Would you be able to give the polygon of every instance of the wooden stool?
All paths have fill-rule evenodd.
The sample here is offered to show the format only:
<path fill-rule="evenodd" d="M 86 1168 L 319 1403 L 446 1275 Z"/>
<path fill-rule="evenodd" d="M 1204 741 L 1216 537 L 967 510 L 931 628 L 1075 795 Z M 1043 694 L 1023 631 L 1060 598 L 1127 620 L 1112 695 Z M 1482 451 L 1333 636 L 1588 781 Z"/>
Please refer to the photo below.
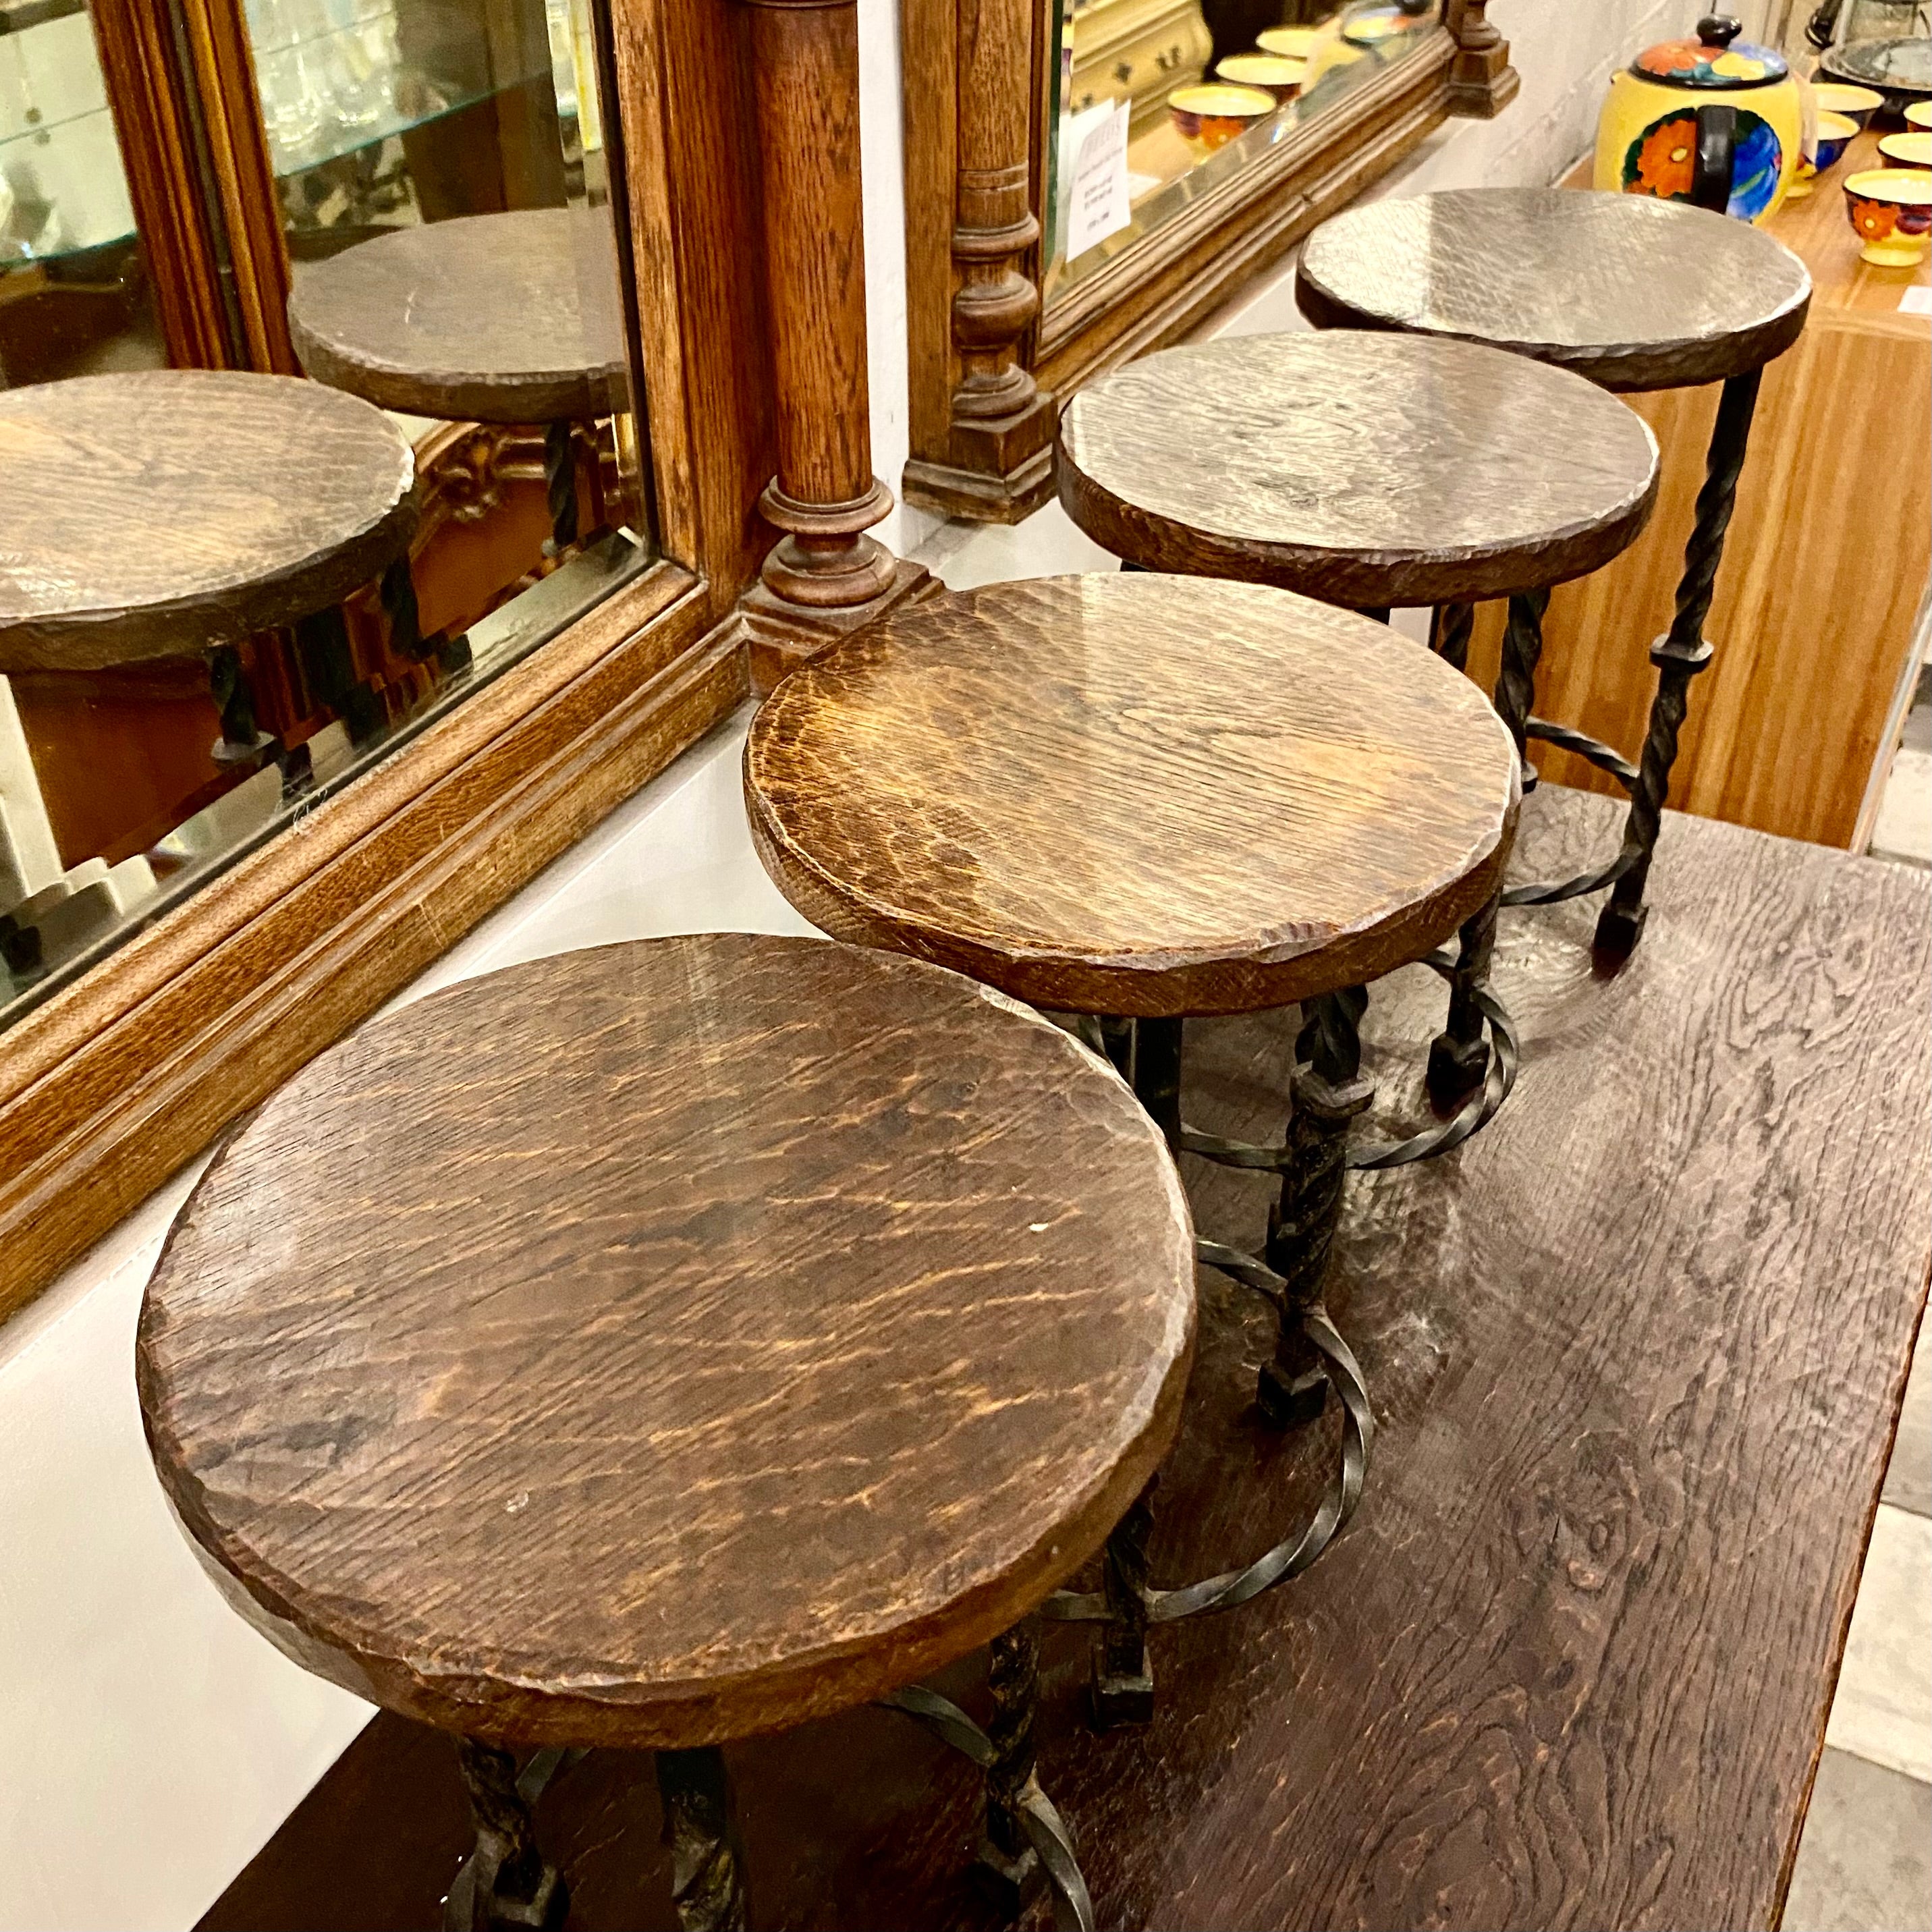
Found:
<path fill-rule="evenodd" d="M 1692 679 L 1710 662 L 1713 648 L 1703 636 L 1764 365 L 1792 345 L 1804 328 L 1812 285 L 1799 259 L 1758 228 L 1687 204 L 1636 196 L 1534 188 L 1451 191 L 1361 207 L 1330 220 L 1309 238 L 1298 271 L 1297 303 L 1316 326 L 1395 330 L 1481 343 L 1574 371 L 1610 390 L 1627 392 L 1724 383 L 1672 624 L 1651 650 L 1659 679 L 1639 764 L 1583 734 L 1532 716 L 1540 630 L 1512 626 L 1496 696 L 1515 730 L 1568 748 L 1617 778 L 1631 794 L 1622 848 L 1612 862 L 1566 880 L 1512 889 L 1504 903 L 1548 903 L 1612 886 L 1595 932 L 1596 950 L 1608 964 L 1627 958 L 1642 933 L 1645 890 Z"/>
<path fill-rule="evenodd" d="M 412 452 L 399 430 L 375 408 L 297 379 L 232 372 L 151 370 L 88 377 L 0 392 L 0 499 L 8 504 L 8 541 L 0 560 L 0 672 L 85 671 L 204 654 L 222 722 L 217 761 L 231 764 L 264 757 L 274 742 L 260 730 L 236 644 L 258 631 L 292 626 L 313 697 L 340 714 L 356 740 L 380 724 L 373 693 L 356 674 L 339 607 L 348 594 L 378 578 L 400 650 L 420 650 L 406 550 L 416 520 Z"/>
<path fill-rule="evenodd" d="M 1636 539 L 1654 507 L 1658 476 L 1655 440 L 1636 413 L 1580 380 L 1494 351 L 1449 341 L 1360 333 L 1235 338 L 1160 352 L 1131 364 L 1077 395 L 1062 415 L 1056 456 L 1058 495 L 1077 524 L 1132 566 L 1274 584 L 1386 619 L 1390 606 L 1436 606 L 1437 646 L 1459 669 L 1466 657 L 1472 600 L 1507 596 L 1518 662 L 1529 658 L 1552 586 L 1601 567 Z M 1447 1025 L 1430 1049 L 1428 1090 L 1444 1112 L 1483 1084 L 1489 1058 L 1480 1008 L 1493 945 L 1496 907 L 1485 906 L 1464 935 Z M 1501 702 L 1519 747 L 1524 744 L 1518 708 Z"/>
<path fill-rule="evenodd" d="M 1174 1433 L 1192 1347 L 1195 1286 L 1189 1213 L 1165 1146 L 1124 1087 L 1060 1030 L 954 975 L 818 940 L 712 934 L 549 958 L 451 988 L 359 1031 L 294 1077 L 216 1160 L 182 1214 L 142 1306 L 136 1352 L 140 1403 L 161 1483 L 210 1571 L 239 1612 L 309 1670 L 457 1736 L 478 1838 L 444 1919 L 451 1928 L 560 1924 L 566 1887 L 536 1850 L 527 1800 L 556 1756 L 518 1770 L 514 1747 L 622 1746 L 657 1751 L 682 1925 L 738 1928 L 744 1913 L 720 1743 L 880 1699 L 925 1721 L 986 1769 L 988 1862 L 1022 1890 L 1043 1870 L 1069 1924 L 1092 1924 L 1067 1834 L 1033 1776 L 1034 1610 L 1093 1552 L 1149 1479 Z M 911 1680 L 990 1641 L 994 1715 L 988 1732 Z"/>
<path fill-rule="evenodd" d="M 1144 1507 L 1112 1540 L 1106 1593 L 1054 1598 L 1048 1616 L 1108 1623 L 1096 1665 L 1095 1708 L 1102 1721 L 1144 1716 L 1151 1700 L 1145 1625 L 1240 1603 L 1309 1566 L 1347 1520 L 1359 1495 L 1374 1428 L 1360 1369 L 1321 1304 L 1322 1276 L 1340 1208 L 1342 1167 L 1395 1165 L 1442 1130 L 1390 1148 L 1348 1149 L 1349 1124 L 1370 1103 L 1357 1034 L 1370 980 L 1423 957 L 1495 895 L 1517 811 L 1517 764 L 1506 730 L 1479 692 L 1420 646 L 1357 616 L 1259 587 L 1163 576 L 1101 574 L 1003 584 L 895 611 L 784 680 L 758 713 L 746 750 L 746 790 L 754 839 L 771 875 L 803 914 L 836 936 L 938 961 L 1027 1001 L 1099 1020 L 1098 1032 L 1175 1148 L 1282 1174 L 1264 1265 L 1211 1241 L 1198 1254 L 1269 1298 L 1282 1318 L 1278 1358 L 1261 1372 L 1258 1400 L 1280 1424 L 1318 1414 L 1332 1384 L 1346 1408 L 1341 1462 L 1314 1521 L 1252 1564 L 1180 1590 L 1148 1586 Z M 1268 1148 L 1216 1140 L 1182 1124 L 1179 1088 L 1184 1016 L 1242 1012 L 1301 1001 L 1307 1018 L 1286 1144 Z"/>
<path fill-rule="evenodd" d="M 460 218 L 389 232 L 302 270 L 289 299 L 290 336 L 305 370 L 316 380 L 391 410 L 456 421 L 546 425 L 545 472 L 556 548 L 564 549 L 579 536 L 572 424 L 628 407 L 628 382 L 611 228 L 607 211 L 547 208 Z"/>

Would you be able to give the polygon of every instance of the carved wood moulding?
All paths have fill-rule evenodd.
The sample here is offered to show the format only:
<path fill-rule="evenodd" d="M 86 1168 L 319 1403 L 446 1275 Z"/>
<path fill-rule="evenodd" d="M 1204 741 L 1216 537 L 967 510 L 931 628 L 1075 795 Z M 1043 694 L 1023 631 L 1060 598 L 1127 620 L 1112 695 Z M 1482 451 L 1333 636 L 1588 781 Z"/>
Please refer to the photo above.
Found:
<path fill-rule="evenodd" d="M 1443 18 L 1421 47 L 1351 98 L 1347 110 L 1282 143 L 1043 308 L 1040 249 L 1046 172 L 1046 80 L 1052 57 L 1051 11 L 1040 0 L 902 0 L 902 46 L 905 90 L 908 291 L 911 453 L 903 481 L 908 502 L 976 521 L 1017 522 L 1052 494 L 1052 435 L 1057 401 L 1118 362 L 1176 339 L 1316 224 L 1392 167 L 1447 116 L 1493 116 L 1517 91 L 1507 44 L 1485 16 L 1486 0 L 1446 0 Z"/>

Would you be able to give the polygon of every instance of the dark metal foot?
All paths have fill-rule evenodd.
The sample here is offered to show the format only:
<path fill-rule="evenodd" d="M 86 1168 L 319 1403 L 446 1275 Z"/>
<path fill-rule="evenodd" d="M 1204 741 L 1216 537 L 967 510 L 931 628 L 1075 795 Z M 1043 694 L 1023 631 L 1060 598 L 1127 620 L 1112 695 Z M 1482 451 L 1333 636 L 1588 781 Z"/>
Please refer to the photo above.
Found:
<path fill-rule="evenodd" d="M 1089 1696 L 1092 1719 L 1097 1729 L 1150 1722 L 1154 1710 L 1154 1682 L 1146 1652 L 1148 1549 L 1153 1526 L 1150 1498 L 1155 1484 L 1151 1481 L 1112 1532 L 1106 1547 L 1103 1589 L 1106 1617 L 1094 1648 Z"/>
<path fill-rule="evenodd" d="M 1329 1388 L 1328 1378 L 1318 1366 L 1312 1365 L 1293 1373 L 1276 1359 L 1262 1364 L 1257 1381 L 1257 1406 L 1264 1420 L 1276 1428 L 1284 1430 L 1303 1426 L 1319 1419 L 1326 1410 Z"/>
<path fill-rule="evenodd" d="M 1598 961 L 1612 970 L 1626 962 L 1635 950 L 1642 937 L 1648 914 L 1648 906 L 1640 904 L 1633 908 L 1624 908 L 1612 902 L 1600 910 L 1592 947 Z"/>
<path fill-rule="evenodd" d="M 331 607 L 300 620 L 294 628 L 298 658 L 310 700 L 334 712 L 344 722 L 352 742 L 360 745 L 374 734 L 383 721 L 381 706 L 369 684 L 357 675 L 346 626 L 340 609 Z"/>
<path fill-rule="evenodd" d="M 444 1932 L 558 1932 L 568 1912 L 568 1892 L 560 1871 L 543 1860 L 536 1844 L 530 1807 L 519 1789 L 516 1761 L 512 1753 L 475 1739 L 456 1738 L 459 1766 L 470 1798 L 476 1835 L 476 1846 L 444 1902 Z"/>
<path fill-rule="evenodd" d="M 217 764 L 230 765 L 251 760 L 274 742 L 272 736 L 260 730 L 254 709 L 253 695 L 238 650 L 231 646 L 217 646 L 209 652 L 208 662 L 211 692 L 220 718 L 220 736 L 212 748 L 212 758 Z"/>
<path fill-rule="evenodd" d="M 664 1836 L 672 1850 L 673 1889 L 679 1924 L 683 1932 L 744 1932 L 746 1918 L 742 1882 L 742 1862 L 730 1816 L 729 1786 L 722 1753 L 715 1746 L 657 1752 L 656 1766 L 664 1814 Z"/>
<path fill-rule="evenodd" d="M 1458 955 L 1451 982 L 1450 1001 L 1445 1029 L 1432 1042 L 1425 1080 L 1432 1105 L 1441 1115 L 1452 1114 L 1484 1079 L 1490 1061 L 1484 1016 L 1475 996 L 1488 985 L 1501 898 L 1493 898 L 1461 928 Z"/>

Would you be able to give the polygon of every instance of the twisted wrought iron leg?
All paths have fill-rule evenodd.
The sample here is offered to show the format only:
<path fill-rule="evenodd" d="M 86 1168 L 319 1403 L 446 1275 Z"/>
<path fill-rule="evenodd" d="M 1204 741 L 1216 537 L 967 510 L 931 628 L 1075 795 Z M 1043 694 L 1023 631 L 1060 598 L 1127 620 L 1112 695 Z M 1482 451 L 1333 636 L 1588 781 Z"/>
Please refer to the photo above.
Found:
<path fill-rule="evenodd" d="M 569 421 L 553 422 L 546 427 L 544 461 L 548 505 L 552 519 L 554 547 L 560 554 L 578 539 L 579 518 L 572 424 Z"/>
<path fill-rule="evenodd" d="M 251 692 L 239 652 L 232 646 L 217 646 L 208 652 L 208 664 L 211 692 L 220 716 L 220 737 L 212 751 L 218 764 L 232 764 L 249 758 L 269 741 L 260 730 Z"/>
<path fill-rule="evenodd" d="M 557 1868 L 544 1862 L 536 1844 L 530 1807 L 519 1790 L 516 1760 L 510 1752 L 474 1739 L 460 1736 L 455 1740 L 459 1767 L 470 1799 L 476 1833 L 475 1849 L 444 1903 L 444 1932 L 554 1932 L 562 1924 L 568 1910 L 568 1887 Z"/>
<path fill-rule="evenodd" d="M 1488 986 L 1502 896 L 1493 897 L 1460 928 L 1446 1028 L 1431 1042 L 1425 1081 L 1430 1100 L 1440 1113 L 1452 1112 L 1486 1078 L 1490 1058 L 1484 1018 L 1477 997 Z"/>
<path fill-rule="evenodd" d="M 1150 1722 L 1153 1714 L 1154 1682 L 1146 1651 L 1149 1565 L 1147 1550 L 1154 1525 L 1150 1499 L 1156 1484 L 1151 1481 L 1111 1533 L 1105 1550 L 1103 1584 L 1106 1619 L 1100 1630 L 1093 1653 L 1090 1695 L 1092 1717 L 1096 1728 Z"/>
<path fill-rule="evenodd" d="M 1474 619 L 1474 605 L 1466 602 L 1452 602 L 1437 606 L 1433 614 L 1430 648 L 1456 670 L 1466 672 Z"/>
<path fill-rule="evenodd" d="M 746 1921 L 740 1854 L 730 1817 L 729 1786 L 722 1753 L 715 1746 L 657 1752 L 656 1768 L 663 1809 L 664 1841 L 671 1847 L 674 1901 L 681 1932 L 744 1932 Z"/>
<path fill-rule="evenodd" d="M 1648 916 L 1644 894 L 1693 679 L 1711 660 L 1713 648 L 1703 636 L 1756 407 L 1762 371 L 1754 370 L 1725 382 L 1708 454 L 1706 481 L 1700 493 L 1671 627 L 1650 652 L 1660 676 L 1626 823 L 1623 848 L 1630 860 L 1600 914 L 1595 934 L 1596 950 L 1607 960 L 1620 963 L 1636 948 Z"/>
<path fill-rule="evenodd" d="M 383 721 L 374 692 L 357 674 L 346 622 L 340 608 L 332 606 L 300 619 L 294 627 L 298 654 L 310 698 L 336 713 L 345 724 L 352 742 L 360 744 L 374 734 Z"/>
<path fill-rule="evenodd" d="M 1281 1322 L 1275 1357 L 1259 1370 L 1256 1398 L 1263 1415 L 1276 1426 L 1285 1427 L 1312 1420 L 1323 1413 L 1330 1384 L 1322 1355 L 1306 1333 L 1305 1317 L 1320 1304 L 1320 1290 L 1340 1218 L 1350 1123 L 1370 1105 L 1374 1088 L 1361 1075 L 1359 1023 L 1368 1004 L 1366 989 L 1354 987 L 1306 1002 L 1296 1054 L 1309 1064 L 1298 1067 L 1291 1088 L 1292 1107 L 1280 1199 L 1270 1214 L 1264 1261 L 1282 1280 Z"/>
<path fill-rule="evenodd" d="M 419 608 L 410 560 L 406 554 L 394 559 L 386 568 L 379 583 L 379 597 L 389 624 L 391 646 L 398 655 L 418 662 L 428 652 L 422 633 Z"/>
<path fill-rule="evenodd" d="M 1498 682 L 1492 700 L 1515 740 L 1522 776 L 1522 791 L 1526 796 L 1535 788 L 1538 776 L 1526 758 L 1527 725 L 1534 706 L 1535 676 L 1543 646 L 1542 624 L 1551 594 L 1547 588 L 1521 593 L 1510 597 Z"/>

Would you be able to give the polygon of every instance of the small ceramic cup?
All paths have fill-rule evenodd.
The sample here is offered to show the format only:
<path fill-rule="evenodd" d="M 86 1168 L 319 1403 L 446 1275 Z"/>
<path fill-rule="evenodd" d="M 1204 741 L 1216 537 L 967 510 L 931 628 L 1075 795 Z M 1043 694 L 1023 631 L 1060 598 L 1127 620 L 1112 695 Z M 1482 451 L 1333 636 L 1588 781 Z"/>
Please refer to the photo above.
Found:
<path fill-rule="evenodd" d="M 1197 158 L 1204 158 L 1276 111 L 1276 102 L 1273 94 L 1257 88 L 1209 82 L 1177 88 L 1168 98 L 1172 124 Z"/>
<path fill-rule="evenodd" d="M 1932 101 L 1922 101 L 1909 104 L 1904 109 L 1904 118 L 1912 129 L 1932 132 Z"/>
<path fill-rule="evenodd" d="M 1256 35 L 1256 45 L 1266 53 L 1306 61 L 1319 29 L 1312 26 L 1282 26 L 1264 30 Z"/>
<path fill-rule="evenodd" d="M 1850 120 L 1862 131 L 1882 105 L 1882 97 L 1874 90 L 1850 83 L 1824 82 L 1812 85 L 1811 98 L 1820 116 L 1834 112 Z"/>
<path fill-rule="evenodd" d="M 1816 172 L 1822 175 L 1828 171 L 1841 158 L 1845 149 L 1860 130 L 1851 118 L 1834 111 L 1821 111 L 1818 116 L 1816 142 L 1812 157 Z"/>
<path fill-rule="evenodd" d="M 1269 93 L 1278 104 L 1285 104 L 1298 94 L 1307 64 L 1304 60 L 1261 52 L 1233 54 L 1220 61 L 1214 70 L 1219 81 L 1258 89 Z"/>
<path fill-rule="evenodd" d="M 1850 176 L 1844 184 L 1850 220 L 1862 241 L 1861 256 L 1868 264 L 1888 268 L 1912 268 L 1924 260 L 1932 239 L 1932 172 L 1904 168 L 1861 171 Z"/>
<path fill-rule="evenodd" d="M 1879 142 L 1880 166 L 1886 169 L 1901 168 L 1918 170 L 1932 169 L 1932 130 L 1913 130 L 1884 136 Z"/>

